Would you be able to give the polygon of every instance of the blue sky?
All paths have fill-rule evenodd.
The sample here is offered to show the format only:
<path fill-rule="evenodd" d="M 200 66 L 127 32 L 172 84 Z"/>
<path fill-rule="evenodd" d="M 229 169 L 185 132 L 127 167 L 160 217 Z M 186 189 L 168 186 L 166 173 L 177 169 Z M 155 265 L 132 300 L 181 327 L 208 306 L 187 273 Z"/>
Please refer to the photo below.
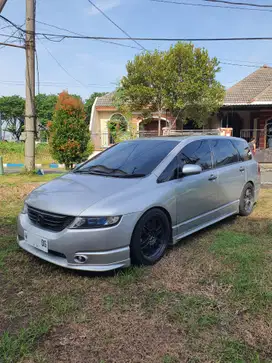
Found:
<path fill-rule="evenodd" d="M 94 0 L 95 3 L 132 36 L 147 37 L 210 37 L 253 36 L 272 36 L 271 24 L 272 12 L 245 11 L 215 8 L 210 8 L 186 6 L 158 3 L 147 0 Z M 94 91 L 110 91 L 114 89 L 114 85 L 126 72 L 125 68 L 126 62 L 134 57 L 140 51 L 132 49 L 90 40 L 65 40 L 59 43 L 54 43 L 47 40 L 37 41 L 40 77 L 40 91 L 44 93 L 57 93 L 65 89 L 72 93 L 80 94 L 85 99 Z M 45 22 L 77 32 L 88 35 L 105 36 L 124 36 L 118 29 L 94 9 L 87 0 L 37 0 L 37 21 Z M 256 62 L 262 64 L 272 62 L 272 41 L 257 41 L 253 42 L 197 42 L 196 45 L 207 48 L 211 56 L 216 56 L 221 60 L 227 62 Z M 18 94 L 24 96 L 25 55 L 23 50 L 5 47 L 0 50 L 0 95 L 7 95 Z M 221 64 L 222 69 L 217 78 L 228 88 L 257 68 L 232 66 Z M 8 0 L 2 14 L 17 24 L 23 24 L 25 16 L 25 0 Z M 161 42 L 142 42 L 145 48 L 151 50 L 156 48 L 167 49 L 171 43 Z M 52 33 L 59 33 L 56 29 L 37 23 L 37 31 Z M 66 74 L 51 56 L 48 50 L 57 60 L 75 79 Z M 1 33 L 10 34 L 13 30 L 8 28 L 0 30 Z M 183 0 L 186 2 L 201 3 L 203 0 Z M 0 28 L 6 25 L 4 21 L 0 19 Z M 122 44 L 135 45 L 132 41 L 127 41 Z M 269 1 L 262 0 L 262 3 L 269 4 Z M 0 41 L 5 41 L 5 37 L 1 36 Z"/>

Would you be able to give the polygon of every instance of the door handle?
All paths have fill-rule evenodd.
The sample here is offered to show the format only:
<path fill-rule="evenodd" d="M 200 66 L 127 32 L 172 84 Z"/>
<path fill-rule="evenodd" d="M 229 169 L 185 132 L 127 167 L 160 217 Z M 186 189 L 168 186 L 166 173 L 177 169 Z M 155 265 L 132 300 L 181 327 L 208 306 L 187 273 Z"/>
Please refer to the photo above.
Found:
<path fill-rule="evenodd" d="M 211 174 L 208 180 L 211 181 L 218 179 L 217 178 L 217 176 L 213 174 Z"/>
<path fill-rule="evenodd" d="M 245 168 L 241 166 L 239 169 L 240 172 L 244 172 L 245 170 Z"/>

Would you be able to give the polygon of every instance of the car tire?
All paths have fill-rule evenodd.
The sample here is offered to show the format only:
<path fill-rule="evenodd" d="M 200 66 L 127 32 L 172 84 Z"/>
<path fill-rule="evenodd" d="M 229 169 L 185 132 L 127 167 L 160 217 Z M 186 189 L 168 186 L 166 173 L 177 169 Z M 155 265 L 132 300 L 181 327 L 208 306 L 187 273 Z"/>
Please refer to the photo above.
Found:
<path fill-rule="evenodd" d="M 251 183 L 247 183 L 244 187 L 241 195 L 239 207 L 239 215 L 242 216 L 248 216 L 252 213 L 254 205 L 255 193 L 254 187 Z"/>
<path fill-rule="evenodd" d="M 131 263 L 138 265 L 152 265 L 159 261 L 163 256 L 168 246 L 169 242 L 171 238 L 171 227 L 167 216 L 162 210 L 158 208 L 154 208 L 146 212 L 141 218 L 138 222 L 134 230 L 131 241 L 130 247 Z"/>

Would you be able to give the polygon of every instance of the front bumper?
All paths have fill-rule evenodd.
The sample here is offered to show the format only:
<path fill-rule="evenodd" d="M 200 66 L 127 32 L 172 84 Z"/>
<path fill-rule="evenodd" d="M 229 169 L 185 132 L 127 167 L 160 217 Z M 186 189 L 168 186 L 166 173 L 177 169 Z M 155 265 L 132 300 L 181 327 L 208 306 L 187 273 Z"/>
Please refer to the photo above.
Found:
<path fill-rule="evenodd" d="M 60 232 L 51 232 L 37 227 L 32 224 L 26 214 L 20 214 L 18 218 L 18 234 L 17 239 L 19 246 L 28 252 L 44 260 L 65 268 L 87 271 L 106 271 L 129 266 L 130 264 L 130 250 L 129 246 L 134 227 L 139 217 L 137 213 L 127 215 L 123 216 L 119 224 L 110 228 L 82 230 L 78 229 L 65 229 Z M 24 239 L 24 231 L 34 234 L 42 238 L 46 238 L 48 242 L 48 253 L 42 251 L 28 244 Z M 85 263 L 79 263 L 75 262 L 75 256 L 80 254 L 87 257 Z"/>

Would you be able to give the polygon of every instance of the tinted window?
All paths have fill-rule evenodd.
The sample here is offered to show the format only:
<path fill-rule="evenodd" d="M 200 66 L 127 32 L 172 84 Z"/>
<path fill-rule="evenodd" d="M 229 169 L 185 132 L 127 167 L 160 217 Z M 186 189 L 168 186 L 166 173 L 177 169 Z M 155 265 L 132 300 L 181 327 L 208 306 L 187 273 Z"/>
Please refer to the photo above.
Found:
<path fill-rule="evenodd" d="M 158 165 L 178 143 L 177 141 L 151 140 L 139 140 L 123 142 L 110 148 L 96 157 L 95 159 L 91 160 L 75 171 L 76 172 L 85 172 L 92 168 L 91 171 L 95 171 L 96 174 L 101 173 L 114 176 L 115 175 L 121 176 L 126 174 L 131 175 L 138 174 L 142 174 L 146 175 L 152 172 Z"/>
<path fill-rule="evenodd" d="M 196 164 L 201 166 L 203 170 L 210 169 L 212 168 L 211 152 L 210 149 L 209 144 L 207 140 L 199 140 L 201 141 L 196 141 L 192 142 L 184 147 L 181 151 L 178 156 L 180 160 L 181 164 L 181 168 L 184 164 Z"/>
<path fill-rule="evenodd" d="M 248 143 L 246 141 L 242 139 L 241 140 L 237 140 L 233 139 L 232 142 L 237 150 L 238 150 L 240 156 L 240 160 L 244 161 L 251 160 L 252 158 L 252 154 L 249 147 Z"/>
<path fill-rule="evenodd" d="M 237 151 L 230 140 L 227 140 L 220 139 L 216 140 L 211 140 L 212 149 L 214 154 L 215 163 L 217 167 L 223 166 L 226 165 L 240 161 L 239 160 L 239 156 Z"/>
<path fill-rule="evenodd" d="M 159 183 L 161 183 L 176 179 L 177 179 L 178 170 L 178 166 L 177 157 L 175 157 L 169 164 L 162 173 L 159 177 L 157 181 Z"/>

